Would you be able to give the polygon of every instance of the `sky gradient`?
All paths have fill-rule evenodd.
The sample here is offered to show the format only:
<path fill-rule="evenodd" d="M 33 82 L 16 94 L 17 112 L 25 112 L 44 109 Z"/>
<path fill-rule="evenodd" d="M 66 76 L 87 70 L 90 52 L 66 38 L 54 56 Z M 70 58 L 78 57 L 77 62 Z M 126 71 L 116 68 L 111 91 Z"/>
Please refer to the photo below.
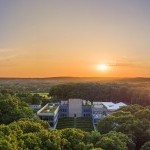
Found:
<path fill-rule="evenodd" d="M 150 77 L 150 0 L 69 0 L 0 0 L 0 77 L 47 77 L 58 76 L 107 77 Z M 110 70 L 104 72 L 96 69 L 97 64 L 107 64 L 110 66 Z"/>

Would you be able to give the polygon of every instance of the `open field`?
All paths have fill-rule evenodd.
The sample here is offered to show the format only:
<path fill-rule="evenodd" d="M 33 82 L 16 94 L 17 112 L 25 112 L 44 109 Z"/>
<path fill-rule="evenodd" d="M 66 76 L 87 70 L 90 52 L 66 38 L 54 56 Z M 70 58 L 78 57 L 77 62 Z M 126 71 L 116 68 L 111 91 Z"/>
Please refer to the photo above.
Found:
<path fill-rule="evenodd" d="M 76 127 L 77 129 L 81 129 L 81 130 L 89 132 L 94 130 L 92 120 L 92 118 L 84 117 L 80 117 L 76 119 Z"/>
<path fill-rule="evenodd" d="M 57 127 L 55 128 L 59 129 L 70 128 L 74 128 L 74 118 L 68 117 L 64 117 L 66 118 L 60 118 L 58 121 Z"/>
<path fill-rule="evenodd" d="M 48 94 L 50 93 L 39 93 L 33 92 L 31 93 L 32 95 L 37 94 L 45 98 L 48 98 Z"/>
<path fill-rule="evenodd" d="M 81 117 L 75 118 L 66 117 L 64 118 L 60 118 L 58 121 L 57 127 L 55 128 L 59 129 L 70 128 L 74 128 L 81 129 L 81 130 L 89 132 L 94 130 L 92 122 L 92 119 L 90 118 Z"/>

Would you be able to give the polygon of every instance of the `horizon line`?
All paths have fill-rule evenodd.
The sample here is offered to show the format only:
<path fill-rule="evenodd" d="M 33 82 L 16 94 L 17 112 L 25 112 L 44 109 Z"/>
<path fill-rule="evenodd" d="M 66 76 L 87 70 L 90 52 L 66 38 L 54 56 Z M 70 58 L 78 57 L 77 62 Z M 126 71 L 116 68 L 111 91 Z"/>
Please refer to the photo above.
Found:
<path fill-rule="evenodd" d="M 136 78 L 150 78 L 150 77 L 139 76 L 131 77 L 101 77 L 103 76 L 99 77 L 98 76 L 92 77 L 88 77 L 80 76 L 82 77 L 78 76 L 53 76 L 51 77 L 0 77 L 0 79 L 43 79 L 58 78 L 120 78 L 118 79 L 127 78 L 133 79 Z"/>

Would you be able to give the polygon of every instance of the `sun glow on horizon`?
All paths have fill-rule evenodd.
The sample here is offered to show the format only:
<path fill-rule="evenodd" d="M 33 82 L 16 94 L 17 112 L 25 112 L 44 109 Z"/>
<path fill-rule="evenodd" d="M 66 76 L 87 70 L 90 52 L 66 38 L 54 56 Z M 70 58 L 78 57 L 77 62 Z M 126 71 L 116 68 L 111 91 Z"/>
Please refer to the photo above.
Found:
<path fill-rule="evenodd" d="M 98 0 L 94 2 L 86 0 L 80 1 L 64 1 L 60 0 L 56 1 L 48 0 L 43 1 L 39 0 L 33 1 L 24 1 L 14 0 L 10 2 L 4 0 L 0 0 L 0 16 L 1 20 L 0 25 L 0 77 L 5 78 L 37 78 L 60 77 L 130 77 L 150 77 L 150 26 L 150 0 L 145 2 L 140 0 L 134 1 L 112 1 Z"/>
<path fill-rule="evenodd" d="M 107 71 L 109 70 L 109 66 L 106 64 L 99 64 L 98 66 L 97 64 L 97 69 L 100 71 L 104 71 L 102 72 Z"/>

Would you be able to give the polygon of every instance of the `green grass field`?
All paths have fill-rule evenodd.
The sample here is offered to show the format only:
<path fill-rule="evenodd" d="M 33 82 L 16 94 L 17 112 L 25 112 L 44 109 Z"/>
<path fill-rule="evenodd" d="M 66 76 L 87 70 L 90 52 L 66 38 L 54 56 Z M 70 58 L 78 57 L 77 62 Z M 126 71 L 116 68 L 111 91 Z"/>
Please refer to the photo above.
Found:
<path fill-rule="evenodd" d="M 81 129 L 81 130 L 89 132 L 94 130 L 93 126 L 92 119 L 87 117 L 79 117 L 77 118 L 76 119 L 76 127 L 77 129 Z"/>
<path fill-rule="evenodd" d="M 49 93 L 30 93 L 33 94 L 31 95 L 38 94 L 43 97 L 48 98 Z"/>
<path fill-rule="evenodd" d="M 82 129 L 81 130 L 89 132 L 94 130 L 92 120 L 91 118 L 82 117 L 74 118 L 67 117 L 63 118 L 60 118 L 58 121 L 58 123 L 56 129 L 72 128 Z"/>
<path fill-rule="evenodd" d="M 58 123 L 56 128 L 59 129 L 70 128 L 74 128 L 74 118 L 68 117 L 63 117 L 65 118 L 60 118 L 58 121 Z"/>

